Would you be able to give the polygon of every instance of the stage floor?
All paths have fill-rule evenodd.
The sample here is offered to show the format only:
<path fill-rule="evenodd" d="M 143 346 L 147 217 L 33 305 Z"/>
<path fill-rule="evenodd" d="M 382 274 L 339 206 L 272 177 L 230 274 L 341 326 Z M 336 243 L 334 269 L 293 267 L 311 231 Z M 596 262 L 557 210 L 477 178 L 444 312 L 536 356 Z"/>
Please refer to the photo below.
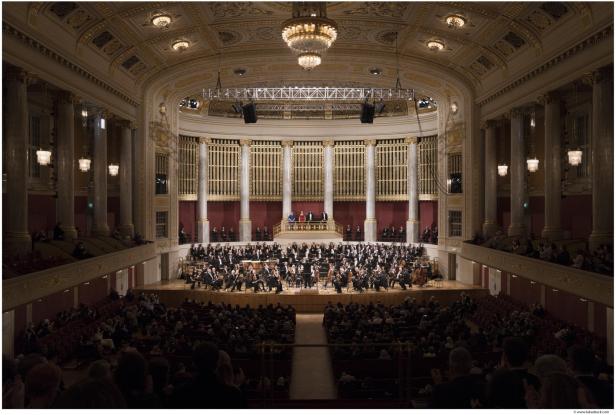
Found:
<path fill-rule="evenodd" d="M 443 281 L 441 286 L 413 287 L 404 291 L 398 286 L 392 289 L 378 291 L 368 290 L 361 293 L 350 289 L 338 294 L 333 287 L 325 289 L 311 289 L 285 288 L 279 295 L 269 291 L 255 293 L 251 290 L 238 292 L 214 291 L 203 288 L 196 288 L 192 290 L 182 279 L 137 287 L 134 292 L 154 292 L 158 294 L 161 301 L 168 305 L 177 306 L 186 299 L 206 302 L 236 304 L 241 306 L 248 305 L 255 307 L 262 305 L 274 304 L 293 305 L 298 312 L 322 312 L 328 302 L 345 304 L 352 302 L 367 304 L 371 302 L 380 302 L 387 305 L 394 305 L 399 304 L 409 297 L 415 298 L 419 301 L 433 296 L 443 304 L 451 303 L 457 299 L 462 291 L 473 297 L 489 295 L 489 291 L 478 286 L 467 285 L 456 281 Z"/>

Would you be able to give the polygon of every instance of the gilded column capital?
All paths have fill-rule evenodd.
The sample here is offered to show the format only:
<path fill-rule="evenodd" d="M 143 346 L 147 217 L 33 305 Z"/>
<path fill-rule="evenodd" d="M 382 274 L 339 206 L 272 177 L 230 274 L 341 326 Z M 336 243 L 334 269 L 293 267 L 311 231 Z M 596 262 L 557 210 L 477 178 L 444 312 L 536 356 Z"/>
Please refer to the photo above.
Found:
<path fill-rule="evenodd" d="M 490 120 L 485 120 L 482 124 L 480 128 L 484 130 L 491 129 L 493 129 L 497 127 L 497 122 L 496 120 L 488 119 Z"/>
<path fill-rule="evenodd" d="M 417 137 L 406 137 L 405 139 L 405 143 L 408 144 L 418 144 L 419 142 L 419 138 Z"/>
<path fill-rule="evenodd" d="M 201 144 L 210 145 L 212 143 L 212 139 L 209 137 L 199 137 L 198 141 L 200 145 Z"/>
<path fill-rule="evenodd" d="M 334 145 L 334 141 L 333 139 L 329 139 L 327 140 L 323 140 L 322 143 L 324 147 L 329 147 Z"/>
<path fill-rule="evenodd" d="M 281 147 L 293 147 L 293 140 L 283 140 L 281 145 L 283 146 Z"/>
<path fill-rule="evenodd" d="M 70 91 L 64 90 L 57 92 L 57 98 L 60 103 L 75 104 L 79 103 L 79 99 L 75 94 Z"/>
<path fill-rule="evenodd" d="M 9 66 L 5 72 L 6 80 L 11 81 L 17 81 L 25 83 L 29 82 L 33 79 L 33 75 L 29 73 L 22 68 L 13 66 Z"/>
<path fill-rule="evenodd" d="M 134 125 L 131 121 L 123 119 L 117 119 L 115 122 L 119 127 L 129 129 L 133 129 Z"/>
<path fill-rule="evenodd" d="M 364 140 L 365 145 L 367 146 L 371 145 L 374 146 L 376 145 L 376 141 L 378 141 L 375 139 L 368 139 Z"/>
<path fill-rule="evenodd" d="M 608 81 L 613 80 L 613 71 L 611 67 L 603 67 L 596 70 L 592 73 L 593 84 L 596 84 Z"/>
<path fill-rule="evenodd" d="M 546 105 L 560 100 L 561 98 L 561 94 L 557 91 L 550 91 L 546 93 L 541 95 L 537 98 L 537 102 L 542 105 Z"/>
<path fill-rule="evenodd" d="M 512 108 L 509 112 L 510 119 L 522 117 L 526 112 L 526 109 L 522 107 L 518 107 L 516 108 Z"/>
<path fill-rule="evenodd" d="M 252 144 L 252 140 L 250 139 L 243 139 L 239 140 L 240 145 L 246 145 L 250 146 Z"/>

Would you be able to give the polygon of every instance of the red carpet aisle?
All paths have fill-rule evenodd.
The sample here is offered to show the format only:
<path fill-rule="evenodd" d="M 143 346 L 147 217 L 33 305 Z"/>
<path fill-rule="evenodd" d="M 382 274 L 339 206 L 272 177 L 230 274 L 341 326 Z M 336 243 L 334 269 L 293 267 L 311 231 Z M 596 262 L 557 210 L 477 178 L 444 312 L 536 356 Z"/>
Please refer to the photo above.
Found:
<path fill-rule="evenodd" d="M 325 347 L 295 347 L 293 357 L 293 369 L 290 387 L 290 399 L 335 399 L 337 394 L 335 381 L 333 375 L 329 350 Z M 295 340 L 295 344 L 327 344 L 325 331 L 322 325 L 323 314 L 297 314 Z"/>

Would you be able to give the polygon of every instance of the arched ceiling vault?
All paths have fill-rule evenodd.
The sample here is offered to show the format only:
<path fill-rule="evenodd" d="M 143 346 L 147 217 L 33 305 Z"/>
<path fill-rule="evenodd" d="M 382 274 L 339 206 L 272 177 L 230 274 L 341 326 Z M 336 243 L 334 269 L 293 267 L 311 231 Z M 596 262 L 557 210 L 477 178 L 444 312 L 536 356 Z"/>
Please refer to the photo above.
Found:
<path fill-rule="evenodd" d="M 50 2 L 8 3 L 3 6 L 3 20 L 42 40 L 92 73 L 127 92 L 142 93 L 144 88 L 171 74 L 183 74 L 183 68 L 204 68 L 195 77 L 203 76 L 202 82 L 182 80 L 199 90 L 207 84 L 216 85 L 210 74 L 218 70 L 218 56 L 222 55 L 221 69 L 224 86 L 249 85 L 265 82 L 277 84 L 301 80 L 308 82 L 324 81 L 369 83 L 380 86 L 389 86 L 395 83 L 395 40 L 397 35 L 404 87 L 418 87 L 423 83 L 428 94 L 431 90 L 430 83 L 444 79 L 466 85 L 474 95 L 498 88 L 513 74 L 534 69 L 544 59 L 576 38 L 602 24 L 614 15 L 608 3 L 533 2 L 328 2 L 328 16 L 336 21 L 339 27 L 339 37 L 324 59 L 324 63 L 310 74 L 301 71 L 280 36 L 280 24 L 291 16 L 291 2 L 226 2 Z M 467 21 L 461 29 L 449 28 L 445 19 L 452 14 L 462 15 Z M 171 22 L 165 29 L 152 25 L 152 18 L 161 14 L 171 16 Z M 183 52 L 174 51 L 171 45 L 178 40 L 187 40 L 191 46 Z M 429 40 L 439 40 L 445 45 L 441 52 L 430 51 L 426 45 Z M 384 70 L 381 77 L 370 78 L 369 71 L 373 66 Z M 233 69 L 248 69 L 242 80 L 232 77 Z"/>

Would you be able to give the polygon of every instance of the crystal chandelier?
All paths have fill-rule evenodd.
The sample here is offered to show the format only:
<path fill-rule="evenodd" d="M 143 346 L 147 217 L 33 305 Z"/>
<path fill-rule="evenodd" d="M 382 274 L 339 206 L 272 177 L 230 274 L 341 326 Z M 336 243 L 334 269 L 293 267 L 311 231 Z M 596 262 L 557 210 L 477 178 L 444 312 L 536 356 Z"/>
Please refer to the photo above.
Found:
<path fill-rule="evenodd" d="M 292 18 L 285 21 L 282 26 L 282 38 L 290 49 L 298 54 L 298 64 L 309 71 L 321 63 L 323 53 L 328 50 L 337 38 L 337 25 L 334 21 L 327 18 L 326 11 L 326 3 L 322 2 L 294 2 L 293 7 Z"/>
<path fill-rule="evenodd" d="M 539 166 L 539 160 L 535 157 L 534 157 L 526 160 L 527 166 L 528 171 L 532 173 L 536 172 L 538 170 Z"/>

